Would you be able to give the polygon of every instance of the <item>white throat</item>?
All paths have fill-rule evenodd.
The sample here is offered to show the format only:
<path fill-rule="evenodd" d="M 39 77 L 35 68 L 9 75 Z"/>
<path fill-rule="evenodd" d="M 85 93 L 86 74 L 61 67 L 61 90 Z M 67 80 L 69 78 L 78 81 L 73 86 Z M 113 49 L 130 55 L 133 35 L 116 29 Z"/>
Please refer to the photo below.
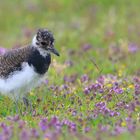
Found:
<path fill-rule="evenodd" d="M 39 46 L 35 43 L 37 43 L 36 35 L 35 35 L 32 40 L 32 46 L 37 47 Z"/>
<path fill-rule="evenodd" d="M 37 42 L 36 36 L 37 35 L 35 35 L 32 40 L 32 46 L 36 48 L 42 56 L 46 57 L 49 53 L 47 50 L 45 50 L 38 45 L 37 44 L 38 40 Z"/>

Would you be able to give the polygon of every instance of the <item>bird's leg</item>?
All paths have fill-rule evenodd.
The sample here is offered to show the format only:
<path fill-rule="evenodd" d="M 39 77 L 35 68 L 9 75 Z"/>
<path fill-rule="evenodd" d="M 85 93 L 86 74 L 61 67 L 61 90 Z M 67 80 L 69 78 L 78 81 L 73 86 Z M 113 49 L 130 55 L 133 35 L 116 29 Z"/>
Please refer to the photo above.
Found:
<path fill-rule="evenodd" d="M 19 113 L 18 101 L 16 99 L 14 102 L 16 110 L 16 113 Z"/>
<path fill-rule="evenodd" d="M 16 110 L 16 113 L 21 113 L 21 111 L 19 107 L 19 103 L 18 100 L 14 94 L 13 93 L 13 97 Z"/>
<path fill-rule="evenodd" d="M 23 97 L 23 102 L 26 108 L 26 112 L 28 109 L 29 103 L 27 98 Z"/>
<path fill-rule="evenodd" d="M 26 111 L 28 111 L 29 106 L 30 108 L 30 112 L 32 112 L 33 111 L 32 104 L 26 97 L 23 97 L 23 102 L 26 108 Z"/>
<path fill-rule="evenodd" d="M 21 110 L 20 109 L 18 100 L 15 100 L 14 102 L 16 110 L 16 114 L 17 113 L 21 114 Z"/>

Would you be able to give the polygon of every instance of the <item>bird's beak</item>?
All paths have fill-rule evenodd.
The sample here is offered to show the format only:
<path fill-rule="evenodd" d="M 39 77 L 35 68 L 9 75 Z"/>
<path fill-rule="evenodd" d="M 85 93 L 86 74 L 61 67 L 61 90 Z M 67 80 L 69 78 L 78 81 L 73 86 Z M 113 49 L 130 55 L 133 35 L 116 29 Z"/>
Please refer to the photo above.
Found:
<path fill-rule="evenodd" d="M 59 56 L 60 56 L 58 52 L 54 47 L 51 47 L 49 48 L 50 52 L 51 52 L 56 55 Z"/>

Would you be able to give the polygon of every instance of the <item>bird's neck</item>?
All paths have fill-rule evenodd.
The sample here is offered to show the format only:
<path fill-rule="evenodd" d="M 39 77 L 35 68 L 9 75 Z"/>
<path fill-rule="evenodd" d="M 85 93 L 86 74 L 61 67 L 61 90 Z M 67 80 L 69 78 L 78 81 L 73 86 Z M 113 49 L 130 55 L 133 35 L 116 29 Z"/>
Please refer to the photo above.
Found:
<path fill-rule="evenodd" d="M 39 74 L 43 75 L 47 72 L 51 62 L 51 56 L 49 54 L 45 57 L 42 56 L 37 49 L 34 49 L 34 50 L 30 56 L 29 55 L 28 62 L 29 66 L 33 66 L 35 71 Z"/>
<path fill-rule="evenodd" d="M 43 55 L 41 56 L 45 57 L 49 55 L 51 54 L 49 52 L 45 50 L 40 47 L 35 48 L 39 51 L 40 55 Z"/>

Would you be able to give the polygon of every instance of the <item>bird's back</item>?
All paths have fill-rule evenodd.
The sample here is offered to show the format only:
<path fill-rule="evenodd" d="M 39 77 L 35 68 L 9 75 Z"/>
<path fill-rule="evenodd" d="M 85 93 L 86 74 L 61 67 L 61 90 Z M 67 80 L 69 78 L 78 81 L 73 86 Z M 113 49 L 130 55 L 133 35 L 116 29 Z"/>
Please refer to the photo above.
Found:
<path fill-rule="evenodd" d="M 8 51 L 4 54 L 0 56 L 0 77 L 2 78 L 6 78 L 9 74 L 13 72 L 13 71 L 20 70 L 23 62 L 26 62 L 28 58 L 31 53 L 33 48 L 30 46 L 26 47 L 24 47 L 16 49 L 11 49 L 13 50 Z"/>

